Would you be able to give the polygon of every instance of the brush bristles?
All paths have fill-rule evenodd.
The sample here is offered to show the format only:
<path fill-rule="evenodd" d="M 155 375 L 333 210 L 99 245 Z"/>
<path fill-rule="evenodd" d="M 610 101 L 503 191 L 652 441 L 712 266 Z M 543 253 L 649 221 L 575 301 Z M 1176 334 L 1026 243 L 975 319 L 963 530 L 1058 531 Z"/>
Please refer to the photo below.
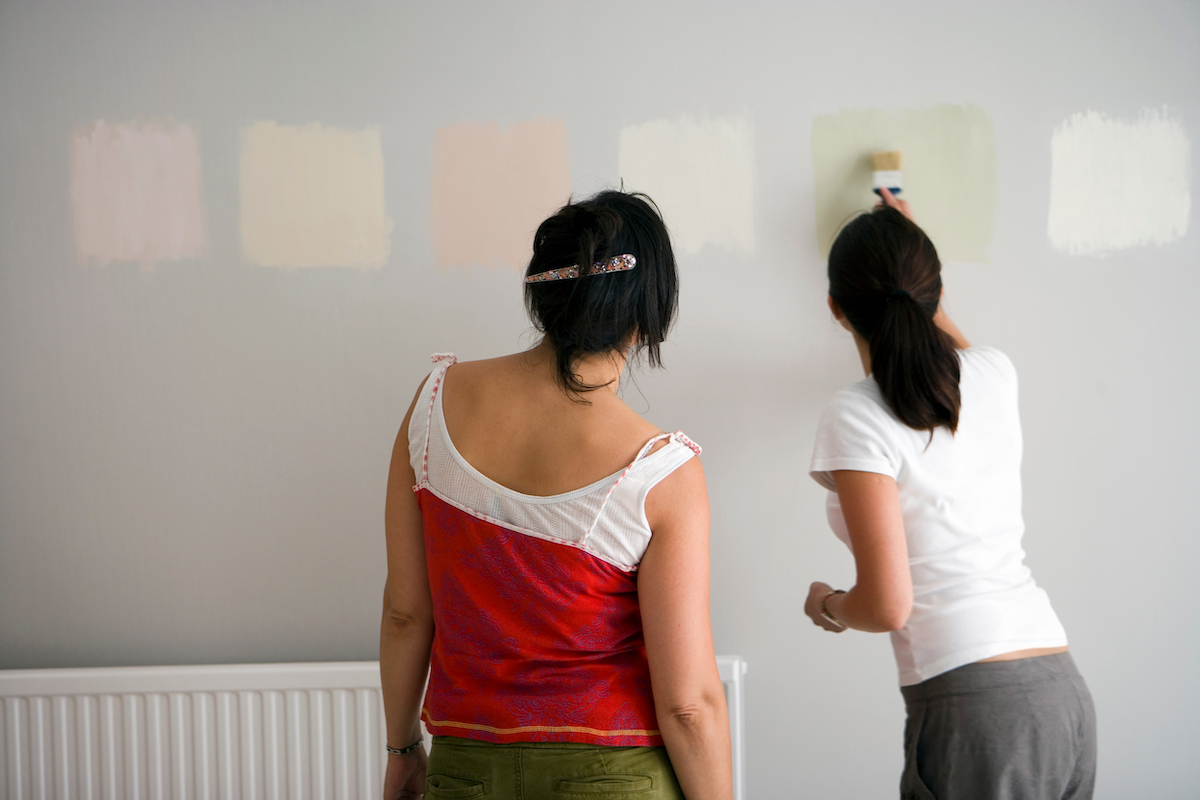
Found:
<path fill-rule="evenodd" d="M 873 171 L 900 171 L 902 168 L 902 153 L 899 151 L 889 151 L 885 152 L 871 153 L 871 162 Z"/>

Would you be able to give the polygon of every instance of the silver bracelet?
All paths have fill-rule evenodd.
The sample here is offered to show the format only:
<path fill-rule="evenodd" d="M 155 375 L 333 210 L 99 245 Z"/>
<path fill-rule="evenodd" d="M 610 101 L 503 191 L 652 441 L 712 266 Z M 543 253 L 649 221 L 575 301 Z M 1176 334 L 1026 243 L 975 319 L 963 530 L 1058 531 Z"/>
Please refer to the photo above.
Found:
<path fill-rule="evenodd" d="M 845 590 L 839 590 L 835 589 L 828 593 L 822 600 L 819 608 L 819 612 L 823 618 L 836 625 L 843 630 L 848 628 L 849 626 L 839 620 L 830 613 L 826 607 L 826 603 L 829 598 L 838 594 L 845 594 Z"/>
<path fill-rule="evenodd" d="M 389 754 L 404 755 L 413 751 L 420 747 L 424 743 L 421 738 L 414 743 L 402 748 L 394 748 L 385 744 L 386 749 Z"/>

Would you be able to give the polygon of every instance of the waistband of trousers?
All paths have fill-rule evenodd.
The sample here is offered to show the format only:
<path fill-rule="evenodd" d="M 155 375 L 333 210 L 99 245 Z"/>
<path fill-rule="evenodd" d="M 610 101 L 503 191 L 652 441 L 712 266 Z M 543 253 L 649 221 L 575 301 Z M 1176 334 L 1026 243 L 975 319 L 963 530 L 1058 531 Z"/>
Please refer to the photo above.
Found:
<path fill-rule="evenodd" d="M 962 666 L 917 684 L 901 687 L 902 694 L 906 702 L 925 700 L 959 694 L 966 694 L 1036 685 L 1054 681 L 1079 679 L 1080 675 L 1069 652 L 1005 661 L 974 663 Z"/>
<path fill-rule="evenodd" d="M 488 748 L 506 750 L 523 748 L 547 750 L 568 750 L 579 751 L 605 749 L 638 750 L 642 749 L 651 750 L 660 748 L 649 746 L 612 746 L 601 744 L 570 742 L 527 742 L 497 743 L 461 737 L 439 735 L 431 737 L 434 745 L 473 748 Z"/>

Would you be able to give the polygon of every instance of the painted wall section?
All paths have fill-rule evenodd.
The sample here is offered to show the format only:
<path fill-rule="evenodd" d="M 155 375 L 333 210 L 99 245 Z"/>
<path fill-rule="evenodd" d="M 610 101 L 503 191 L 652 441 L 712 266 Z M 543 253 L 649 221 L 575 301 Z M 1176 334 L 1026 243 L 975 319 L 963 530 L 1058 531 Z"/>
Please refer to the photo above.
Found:
<path fill-rule="evenodd" d="M 941 104 L 933 108 L 900 110 L 846 109 L 813 118 L 812 143 L 817 239 L 822 256 L 826 256 L 838 231 L 854 214 L 871 208 L 877 200 L 871 189 L 870 152 L 896 150 L 903 152 L 904 198 L 911 203 L 918 221 L 931 238 L 943 260 L 988 262 L 995 195 L 995 163 L 993 127 L 988 117 L 977 106 Z"/>
<path fill-rule="evenodd" d="M 497 122 L 456 124 L 438 129 L 434 142 L 430 226 L 438 266 L 502 265 L 512 270 L 523 270 L 531 259 L 533 236 L 539 224 L 569 199 L 571 189 L 567 130 L 563 120 L 541 118 L 520 122 L 503 130 Z"/>
<path fill-rule="evenodd" d="M 1053 132 L 1049 211 L 1047 233 L 1054 247 L 1072 255 L 1098 255 L 1142 245 L 1163 245 L 1187 234 L 1191 203 L 1189 183 L 1189 142 L 1182 125 L 1163 110 L 1145 110 L 1137 120 L 1114 119 L 1092 110 L 1072 115 Z"/>
<path fill-rule="evenodd" d="M 343 267 L 380 268 L 388 261 L 393 223 L 385 209 L 383 160 L 380 128 L 344 129 L 313 124 L 287 127 L 268 120 L 246 126 L 241 132 L 240 163 L 241 232 L 245 258 L 258 265 L 277 267 Z"/>
<path fill-rule="evenodd" d="M 204 252 L 206 239 L 201 186 L 198 137 L 186 124 L 142 122 L 110 125 L 100 121 L 70 136 L 71 189 L 76 259 L 79 264 L 139 262 L 147 269 L 161 261 L 196 257 Z"/>
<path fill-rule="evenodd" d="M 754 143 L 752 127 L 746 117 L 738 116 L 698 120 L 685 116 L 677 120 L 658 120 L 622 129 L 619 142 L 619 173 L 626 189 L 646 192 L 659 207 L 669 228 L 675 248 L 682 253 L 696 253 L 706 245 L 749 251 L 754 250 Z"/>

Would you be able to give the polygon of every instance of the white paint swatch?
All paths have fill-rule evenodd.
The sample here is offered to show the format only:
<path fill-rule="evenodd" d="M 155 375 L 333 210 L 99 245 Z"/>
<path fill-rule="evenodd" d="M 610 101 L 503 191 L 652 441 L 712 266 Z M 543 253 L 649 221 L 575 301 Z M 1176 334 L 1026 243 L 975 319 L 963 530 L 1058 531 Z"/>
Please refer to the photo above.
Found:
<path fill-rule="evenodd" d="M 751 251 L 754 247 L 753 202 L 754 155 L 752 127 L 744 116 L 698 120 L 685 117 L 678 120 L 660 120 L 624 128 L 620 133 L 619 172 L 626 190 L 645 192 L 658 205 L 670 230 L 675 248 L 682 253 L 694 253 L 709 245 Z"/>
<path fill-rule="evenodd" d="M 293 267 L 351 266 L 380 268 L 388 259 L 393 222 L 385 211 L 382 149 L 379 128 L 343 129 L 313 124 L 302 126 L 284 126 L 271 122 L 257 122 L 242 130 L 240 160 L 241 233 L 246 259 L 264 266 Z"/>
<path fill-rule="evenodd" d="M 1098 255 L 1147 244 L 1162 245 L 1182 237 L 1187 231 L 1190 212 L 1189 168 L 1189 142 L 1181 125 L 1164 111 L 1146 110 L 1136 121 L 1113 119 L 1092 110 L 1072 115 L 1054 132 L 1051 143 L 1052 157 L 1048 235 L 1054 247 L 1073 255 Z"/>
<path fill-rule="evenodd" d="M 147 270 L 159 261 L 198 257 L 205 250 L 205 225 L 202 199 L 198 137 L 187 125 L 146 122 L 110 125 L 101 121 L 71 135 L 71 189 L 77 262 L 107 264 L 138 261 Z"/>

